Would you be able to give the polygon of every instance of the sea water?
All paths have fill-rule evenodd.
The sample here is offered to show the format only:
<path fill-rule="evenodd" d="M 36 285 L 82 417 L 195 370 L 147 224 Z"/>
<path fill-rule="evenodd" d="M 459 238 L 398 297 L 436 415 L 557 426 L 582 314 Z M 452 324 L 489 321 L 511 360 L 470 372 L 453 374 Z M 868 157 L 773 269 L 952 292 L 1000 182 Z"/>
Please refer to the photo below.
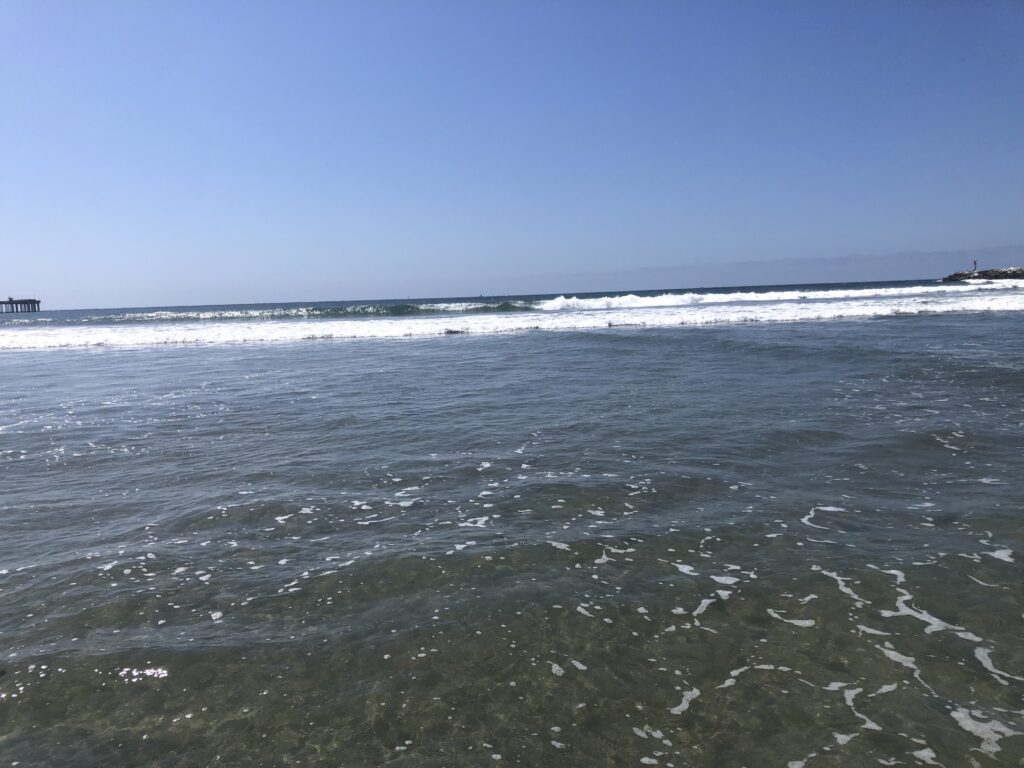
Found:
<path fill-rule="evenodd" d="M 0 318 L 0 761 L 21 766 L 501 766 L 1020 766 L 1024 748 L 1024 286 L 1007 283 L 915 283 L 440 300 L 56 312 Z"/>

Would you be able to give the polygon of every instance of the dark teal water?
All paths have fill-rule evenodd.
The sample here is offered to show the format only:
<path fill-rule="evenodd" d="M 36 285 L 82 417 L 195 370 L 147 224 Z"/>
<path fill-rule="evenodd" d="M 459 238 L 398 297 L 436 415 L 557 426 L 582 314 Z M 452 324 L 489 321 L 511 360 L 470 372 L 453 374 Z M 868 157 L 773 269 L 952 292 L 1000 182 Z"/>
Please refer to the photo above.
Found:
<path fill-rule="evenodd" d="M 0 352 L 0 761 L 23 766 L 483 766 L 700 766 L 1021 765 L 1024 758 L 1024 313 L 997 311 L 800 322 L 261 343 L 198 344 Z"/>

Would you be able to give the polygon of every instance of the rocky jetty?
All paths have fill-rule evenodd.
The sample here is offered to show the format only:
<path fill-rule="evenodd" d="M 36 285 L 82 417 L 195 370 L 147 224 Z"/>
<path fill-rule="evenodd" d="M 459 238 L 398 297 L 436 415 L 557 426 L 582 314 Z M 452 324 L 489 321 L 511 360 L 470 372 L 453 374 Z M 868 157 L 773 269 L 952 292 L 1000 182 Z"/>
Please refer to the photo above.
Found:
<path fill-rule="evenodd" d="M 994 279 L 1020 279 L 1024 280 L 1024 268 L 1020 267 L 1008 267 L 1002 268 L 955 272 L 941 279 L 944 282 L 956 282 L 975 279 L 993 280 Z"/>

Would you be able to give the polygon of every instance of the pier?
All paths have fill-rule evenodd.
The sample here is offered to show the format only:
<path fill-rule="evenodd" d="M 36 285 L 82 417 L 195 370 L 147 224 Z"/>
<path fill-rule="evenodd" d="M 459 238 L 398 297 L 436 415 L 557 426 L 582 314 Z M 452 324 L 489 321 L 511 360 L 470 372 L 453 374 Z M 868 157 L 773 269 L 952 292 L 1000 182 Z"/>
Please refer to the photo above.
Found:
<path fill-rule="evenodd" d="M 32 312 L 36 312 L 40 311 L 41 300 L 35 299 L 16 299 L 12 297 L 8 297 L 7 301 L 0 301 L 0 313 Z"/>

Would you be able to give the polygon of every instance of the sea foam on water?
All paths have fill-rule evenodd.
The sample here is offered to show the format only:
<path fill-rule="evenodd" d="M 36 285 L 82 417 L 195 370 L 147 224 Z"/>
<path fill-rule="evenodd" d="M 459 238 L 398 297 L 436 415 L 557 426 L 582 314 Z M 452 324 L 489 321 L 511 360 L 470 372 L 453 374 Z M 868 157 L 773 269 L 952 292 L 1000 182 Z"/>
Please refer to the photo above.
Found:
<path fill-rule="evenodd" d="M 1024 310 L 1024 281 L 1010 280 L 985 282 L 823 289 L 819 286 L 803 290 L 751 290 L 612 295 L 595 297 L 514 298 L 487 303 L 442 301 L 411 304 L 382 304 L 350 303 L 344 306 L 211 307 L 200 311 L 186 309 L 130 310 L 118 314 L 44 313 L 37 321 L 0 323 L 0 349 L 35 349 L 104 346 L 128 347 L 174 344 L 272 343 L 318 340 L 391 339 L 448 335 L 510 333 L 539 330 L 552 331 L 593 330 L 610 327 L 642 327 L 703 326 L 736 323 L 766 323 L 878 318 L 897 315 Z M 506 311 L 489 311 L 498 306 Z"/>

